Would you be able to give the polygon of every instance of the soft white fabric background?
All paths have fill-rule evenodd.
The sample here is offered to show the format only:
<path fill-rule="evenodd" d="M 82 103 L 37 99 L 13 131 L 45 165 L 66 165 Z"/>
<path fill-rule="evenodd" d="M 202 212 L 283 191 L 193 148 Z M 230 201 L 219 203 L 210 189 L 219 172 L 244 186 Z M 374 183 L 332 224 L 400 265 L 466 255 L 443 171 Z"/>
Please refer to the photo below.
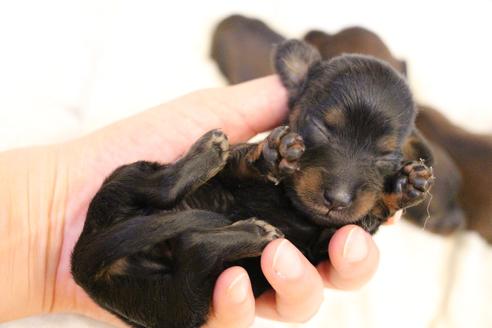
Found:
<path fill-rule="evenodd" d="M 225 1 L 136 1 L 90 0 L 0 1 L 0 150 L 35 144 L 57 142 L 78 136 L 111 122 L 196 89 L 225 85 L 208 55 L 210 34 L 217 20 L 234 12 L 259 17 L 287 36 L 298 37 L 312 27 L 334 32 L 343 27 L 357 24 L 370 28 L 382 36 L 396 54 L 408 62 L 411 85 L 418 100 L 438 107 L 454 121 L 474 130 L 492 132 L 491 61 L 492 4 L 491 0 L 397 2 L 388 0 L 372 1 Z M 361 291 L 349 293 L 327 291 L 325 304 L 319 314 L 306 327 L 492 327 L 492 251 L 476 235 L 469 233 L 446 239 L 434 236 L 402 222 L 395 227 L 381 229 L 376 238 L 381 250 L 380 268 L 372 282 Z M 99 324 L 73 315 L 57 315 L 26 319 L 0 325 L 1 328 L 34 327 L 95 327 Z M 284 325 L 257 319 L 257 327 L 279 327 Z"/>

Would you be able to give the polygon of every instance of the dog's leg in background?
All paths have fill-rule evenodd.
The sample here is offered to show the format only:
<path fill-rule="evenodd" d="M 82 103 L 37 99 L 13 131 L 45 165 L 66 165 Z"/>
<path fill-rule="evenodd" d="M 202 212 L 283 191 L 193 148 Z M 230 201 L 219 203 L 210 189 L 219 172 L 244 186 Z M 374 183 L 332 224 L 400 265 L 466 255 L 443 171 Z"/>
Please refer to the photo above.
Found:
<path fill-rule="evenodd" d="M 212 59 L 215 60 L 221 72 L 230 84 L 236 84 L 272 74 L 274 73 L 271 57 L 275 47 L 286 39 L 259 20 L 253 19 L 238 15 L 233 15 L 222 20 L 217 26 L 213 35 L 211 54 Z"/>

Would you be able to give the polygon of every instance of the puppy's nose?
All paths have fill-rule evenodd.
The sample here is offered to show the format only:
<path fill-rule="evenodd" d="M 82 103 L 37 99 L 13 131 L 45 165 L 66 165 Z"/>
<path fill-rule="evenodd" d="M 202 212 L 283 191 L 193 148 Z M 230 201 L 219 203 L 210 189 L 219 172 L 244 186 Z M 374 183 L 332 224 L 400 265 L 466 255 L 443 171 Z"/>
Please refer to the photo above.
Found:
<path fill-rule="evenodd" d="M 326 190 L 324 193 L 325 202 L 327 206 L 331 209 L 340 210 L 350 206 L 352 202 L 352 195 L 349 193 L 345 191 L 341 190 Z"/>

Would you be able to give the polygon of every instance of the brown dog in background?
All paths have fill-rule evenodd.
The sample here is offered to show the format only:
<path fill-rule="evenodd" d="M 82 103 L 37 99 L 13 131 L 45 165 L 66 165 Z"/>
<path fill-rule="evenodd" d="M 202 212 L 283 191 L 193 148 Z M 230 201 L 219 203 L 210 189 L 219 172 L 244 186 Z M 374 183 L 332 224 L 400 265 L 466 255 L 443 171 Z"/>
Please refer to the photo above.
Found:
<path fill-rule="evenodd" d="M 492 136 L 473 134 L 453 125 L 441 114 L 435 110 L 426 106 L 420 106 L 416 124 L 428 140 L 435 159 L 434 168 L 437 179 L 434 186 L 432 201 L 409 209 L 406 213 L 406 218 L 430 231 L 445 235 L 465 226 L 480 233 L 483 237 L 492 243 L 492 193 L 489 188 L 492 178 Z M 212 47 L 212 57 L 217 63 L 221 71 L 231 84 L 235 84 L 274 73 L 270 57 L 274 47 L 286 39 L 261 21 L 234 14 L 220 22 L 214 33 Z M 406 62 L 395 58 L 381 38 L 369 30 L 359 27 L 351 27 L 334 34 L 330 34 L 317 30 L 309 31 L 303 39 L 318 49 L 323 59 L 327 60 L 344 53 L 356 53 L 370 55 L 385 61 L 406 76 L 407 71 Z"/>

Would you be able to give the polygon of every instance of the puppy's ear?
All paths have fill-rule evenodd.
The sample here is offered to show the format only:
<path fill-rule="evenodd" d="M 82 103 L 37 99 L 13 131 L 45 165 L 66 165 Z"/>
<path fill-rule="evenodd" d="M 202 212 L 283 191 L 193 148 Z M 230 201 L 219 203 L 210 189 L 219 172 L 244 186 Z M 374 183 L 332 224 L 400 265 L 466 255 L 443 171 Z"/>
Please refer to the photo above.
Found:
<path fill-rule="evenodd" d="M 434 162 L 434 157 L 430 147 L 427 141 L 423 135 L 415 127 L 405 141 L 402 148 L 405 161 L 406 160 L 424 160 L 425 164 L 429 166 L 432 166 Z"/>
<path fill-rule="evenodd" d="M 283 84 L 288 90 L 291 99 L 295 99 L 301 92 L 308 74 L 309 68 L 314 64 L 321 60 L 321 56 L 317 50 L 303 41 L 295 40 L 288 40 L 279 45 L 275 52 L 274 63 L 276 71 L 279 75 Z"/>

